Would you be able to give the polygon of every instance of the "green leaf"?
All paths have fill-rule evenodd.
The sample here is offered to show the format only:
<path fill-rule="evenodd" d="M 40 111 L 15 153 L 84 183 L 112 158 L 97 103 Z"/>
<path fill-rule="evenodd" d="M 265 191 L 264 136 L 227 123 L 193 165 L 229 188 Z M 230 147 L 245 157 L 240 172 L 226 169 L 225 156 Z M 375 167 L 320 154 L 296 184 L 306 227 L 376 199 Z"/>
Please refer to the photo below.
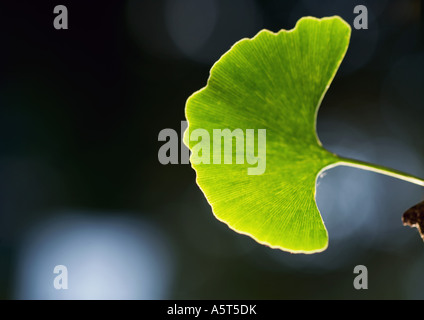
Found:
<path fill-rule="evenodd" d="M 248 235 L 260 243 L 291 252 L 312 253 L 324 250 L 328 244 L 328 235 L 315 201 L 316 180 L 320 172 L 340 161 L 338 157 L 323 148 L 316 134 L 316 119 L 319 106 L 347 50 L 350 36 L 350 26 L 338 16 L 320 19 L 309 17 L 300 19 L 293 30 L 274 33 L 264 29 L 252 39 L 244 39 L 238 42 L 212 66 L 207 86 L 188 98 L 186 106 L 186 116 L 189 126 L 183 139 L 192 151 L 191 161 L 197 175 L 197 182 L 212 207 L 215 216 L 237 232 Z M 247 129 L 255 129 L 255 146 L 261 162 L 267 164 L 264 174 L 248 174 L 248 169 L 255 166 L 249 163 L 237 164 L 235 143 L 230 151 L 225 151 L 221 140 L 215 141 L 213 137 L 213 129 L 241 129 L 247 138 Z M 198 146 L 207 136 L 196 142 L 192 133 L 197 129 L 205 129 L 210 138 L 210 155 Z M 232 164 L 213 164 L 214 155 L 225 157 L 229 153 Z M 258 129 L 266 129 L 266 153 L 258 138 Z M 215 150 L 213 143 L 221 145 L 221 150 Z M 209 163 L 198 163 L 202 160 Z"/>

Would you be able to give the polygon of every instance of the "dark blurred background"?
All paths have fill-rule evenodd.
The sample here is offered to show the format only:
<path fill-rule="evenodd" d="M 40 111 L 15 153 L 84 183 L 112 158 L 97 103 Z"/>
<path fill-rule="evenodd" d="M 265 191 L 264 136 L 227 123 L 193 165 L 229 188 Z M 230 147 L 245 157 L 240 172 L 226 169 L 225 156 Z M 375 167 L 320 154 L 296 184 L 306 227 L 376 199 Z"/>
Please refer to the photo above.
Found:
<path fill-rule="evenodd" d="M 231 0 L 25 1 L 1 1 L 0 13 L 0 299 L 306 299 L 424 299 L 424 245 L 416 230 L 402 226 L 401 217 L 404 211 L 424 198 L 422 188 L 395 179 L 356 169 L 339 167 L 331 170 L 318 182 L 317 201 L 329 232 L 330 246 L 323 254 L 295 255 L 261 246 L 248 237 L 237 234 L 214 218 L 209 206 L 195 182 L 195 174 L 189 165 L 161 165 L 158 160 L 158 132 L 171 127 L 179 132 L 187 97 L 205 85 L 211 65 L 239 39 L 253 36 L 264 27 L 273 31 L 293 28 L 299 18 L 310 15 L 318 17 L 340 15 L 353 27 L 353 8 L 359 4 L 367 5 L 369 15 L 368 30 L 352 30 L 351 44 L 345 59 L 322 104 L 318 119 L 318 134 L 326 148 L 343 156 L 373 162 L 424 177 L 424 154 L 423 125 L 424 114 L 423 5 L 417 0 L 339 1 Z M 67 265 L 69 274 L 69 290 L 55 290 L 53 268 L 60 264 Z M 53 8 L 59 4 L 67 6 L 69 16 L 69 30 L 55 30 Z M 369 290 L 355 290 L 353 268 L 361 264 L 369 269 Z"/>

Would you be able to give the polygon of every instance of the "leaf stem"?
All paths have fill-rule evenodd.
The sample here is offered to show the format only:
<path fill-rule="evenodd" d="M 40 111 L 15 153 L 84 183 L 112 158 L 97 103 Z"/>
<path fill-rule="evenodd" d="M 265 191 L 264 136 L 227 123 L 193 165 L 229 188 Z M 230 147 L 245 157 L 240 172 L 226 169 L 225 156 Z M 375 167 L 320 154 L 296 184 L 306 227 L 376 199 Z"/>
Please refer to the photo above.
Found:
<path fill-rule="evenodd" d="M 338 158 L 341 160 L 335 164 L 335 166 L 340 165 L 348 166 L 374 172 L 395 178 L 415 184 L 420 186 L 424 186 L 424 179 L 419 178 L 415 176 L 408 174 L 386 167 L 365 162 L 357 160 L 345 158 Z"/>

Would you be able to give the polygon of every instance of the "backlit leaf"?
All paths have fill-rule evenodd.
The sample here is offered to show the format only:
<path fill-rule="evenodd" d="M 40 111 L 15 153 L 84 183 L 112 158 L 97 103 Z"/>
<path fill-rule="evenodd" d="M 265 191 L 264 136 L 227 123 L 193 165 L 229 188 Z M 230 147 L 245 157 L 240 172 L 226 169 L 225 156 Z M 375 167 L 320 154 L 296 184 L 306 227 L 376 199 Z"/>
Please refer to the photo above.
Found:
<path fill-rule="evenodd" d="M 294 29 L 289 31 L 282 30 L 276 34 L 264 29 L 252 39 L 244 39 L 235 44 L 213 67 L 206 87 L 195 93 L 188 100 L 186 106 L 186 116 L 189 126 L 183 139 L 192 151 L 191 161 L 197 175 L 197 182 L 209 202 L 216 217 L 237 232 L 251 236 L 260 243 L 287 251 L 310 253 L 324 250 L 328 243 L 328 235 L 315 201 L 316 179 L 320 172 L 338 162 L 338 157 L 323 148 L 316 134 L 316 119 L 319 106 L 347 50 L 350 37 L 350 26 L 339 17 L 319 19 L 308 17 L 300 19 Z M 250 175 L 248 169 L 257 166 L 247 162 L 246 153 L 244 164 L 236 164 L 235 138 L 230 154 L 231 164 L 213 164 L 214 157 L 226 157 L 223 140 L 213 141 L 213 129 L 240 129 L 246 139 L 248 129 L 254 129 L 256 154 L 262 155 L 260 162 L 267 165 L 262 175 L 259 167 Z M 210 141 L 210 156 L 202 149 L 202 153 L 198 153 L 199 141 L 195 141 L 193 132 L 208 133 Z M 259 129 L 266 129 L 266 145 L 260 144 L 258 138 Z M 207 155 L 210 164 L 198 162 Z M 221 147 L 219 154 L 214 144 L 219 143 Z"/>

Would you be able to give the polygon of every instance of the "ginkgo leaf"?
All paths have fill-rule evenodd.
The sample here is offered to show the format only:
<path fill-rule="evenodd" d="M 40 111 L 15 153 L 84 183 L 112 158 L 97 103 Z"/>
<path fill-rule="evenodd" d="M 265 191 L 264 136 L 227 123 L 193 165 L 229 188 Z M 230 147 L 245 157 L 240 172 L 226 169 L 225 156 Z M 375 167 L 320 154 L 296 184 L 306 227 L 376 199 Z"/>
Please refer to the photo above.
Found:
<path fill-rule="evenodd" d="M 263 29 L 254 38 L 240 40 L 214 64 L 206 87 L 193 94 L 186 103 L 186 117 L 189 125 L 183 139 L 192 151 L 191 163 L 197 174 L 197 183 L 205 195 L 216 217 L 237 232 L 251 236 L 260 243 L 287 251 L 309 253 L 322 251 L 328 246 L 328 234 L 315 201 L 316 181 L 319 173 L 339 162 L 340 158 L 324 149 L 316 134 L 316 119 L 319 106 L 347 50 L 350 37 L 350 26 L 339 17 L 334 17 L 319 19 L 308 17 L 299 20 L 294 29 L 275 33 Z M 215 139 L 214 130 L 228 129 L 235 137 L 231 138 L 234 143 L 230 149 L 225 148 L 222 138 Z M 235 147 L 239 137 L 245 139 L 239 150 Z M 256 150 L 249 159 L 248 149 L 253 144 Z M 201 144 L 210 143 L 210 148 L 199 148 Z M 259 133 L 265 133 L 266 144 Z M 231 164 L 225 163 L 222 159 L 231 160 Z M 248 137 L 254 138 L 249 145 Z"/>

